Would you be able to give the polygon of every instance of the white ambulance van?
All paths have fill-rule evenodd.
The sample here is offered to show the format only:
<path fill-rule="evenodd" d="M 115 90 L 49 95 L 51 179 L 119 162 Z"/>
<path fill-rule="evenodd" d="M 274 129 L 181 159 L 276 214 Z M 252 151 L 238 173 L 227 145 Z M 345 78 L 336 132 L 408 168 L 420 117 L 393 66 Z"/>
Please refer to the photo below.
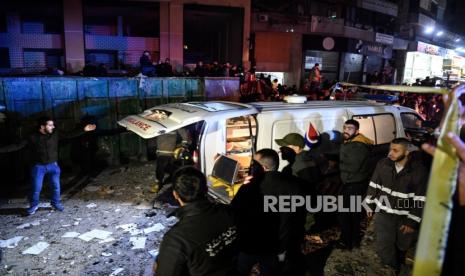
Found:
<path fill-rule="evenodd" d="M 323 151 L 337 151 L 341 141 L 343 123 L 348 119 L 353 118 L 360 122 L 360 132 L 374 141 L 376 146 L 384 150 L 386 155 L 390 140 L 399 137 L 407 137 L 407 132 L 422 133 L 421 124 L 423 120 L 414 110 L 403 107 L 365 101 L 316 101 L 300 103 L 291 97 L 289 102 L 261 102 L 246 104 L 219 101 L 178 103 L 160 105 L 149 109 L 140 114 L 126 117 L 117 123 L 144 138 L 149 139 L 182 128 L 188 129 L 192 137 L 196 165 L 209 177 L 210 193 L 220 201 L 229 202 L 236 192 L 241 182 L 247 174 L 255 151 L 264 148 L 271 148 L 279 152 L 279 148 L 274 139 L 279 139 L 292 132 L 300 133 L 305 137 L 307 146 Z M 284 160 L 280 167 L 286 165 Z"/>

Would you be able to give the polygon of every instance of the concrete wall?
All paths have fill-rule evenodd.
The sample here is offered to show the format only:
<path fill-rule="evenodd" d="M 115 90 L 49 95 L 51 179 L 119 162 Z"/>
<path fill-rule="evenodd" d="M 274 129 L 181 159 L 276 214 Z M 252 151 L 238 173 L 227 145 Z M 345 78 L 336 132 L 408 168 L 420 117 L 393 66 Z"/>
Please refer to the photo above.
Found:
<path fill-rule="evenodd" d="M 111 129 L 117 127 L 117 121 L 130 114 L 136 114 L 146 109 L 164 103 L 186 101 L 211 100 L 239 100 L 239 78 L 99 78 L 32 77 L 30 78 L 0 78 L 0 105 L 6 105 L 6 128 L 3 133 L 16 133 L 18 137 L 6 137 L 9 141 L 26 138 L 36 127 L 36 121 L 40 116 L 49 115 L 56 121 L 57 128 L 66 131 L 73 129 L 83 116 L 88 115 L 95 116 L 98 120 L 98 126 L 102 129 Z M 131 157 L 145 157 L 147 153 L 146 149 L 147 141 L 140 138 L 136 135 L 128 132 L 112 137 L 102 137 L 101 142 L 109 151 L 108 162 L 118 164 L 120 154 Z M 63 161 L 66 162 L 69 158 L 63 153 Z M 3 130 L 5 125 L 0 125 Z"/>
<path fill-rule="evenodd" d="M 302 72 L 302 35 L 298 33 L 282 32 L 255 32 L 255 55 L 257 71 L 266 72 L 284 72 L 284 84 L 290 86 L 295 85 L 299 86 Z"/>

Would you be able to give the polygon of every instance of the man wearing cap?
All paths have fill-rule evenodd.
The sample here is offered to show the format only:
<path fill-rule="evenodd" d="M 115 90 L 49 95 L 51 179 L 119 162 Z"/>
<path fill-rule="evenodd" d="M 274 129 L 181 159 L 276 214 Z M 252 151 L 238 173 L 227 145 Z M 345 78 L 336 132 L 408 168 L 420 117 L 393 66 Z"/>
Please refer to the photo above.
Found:
<path fill-rule="evenodd" d="M 339 166 L 341 175 L 342 187 L 340 194 L 343 199 L 343 204 L 345 208 L 350 207 L 350 196 L 364 196 L 368 187 L 368 183 L 371 172 L 369 164 L 369 160 L 371 148 L 373 141 L 359 132 L 359 122 L 353 119 L 345 121 L 343 128 L 343 132 L 344 144 L 341 145 L 340 152 L 340 162 Z M 341 227 L 341 239 L 338 245 L 339 248 L 351 250 L 355 246 L 359 246 L 360 242 L 360 224 L 362 216 L 361 212 L 342 212 L 338 214 Z"/>
<path fill-rule="evenodd" d="M 281 139 L 275 139 L 275 141 L 278 145 L 283 147 L 287 147 L 293 150 L 296 154 L 294 163 L 292 165 L 292 174 L 297 177 L 303 180 L 308 184 L 304 191 L 308 194 L 314 194 L 317 183 L 321 180 L 321 174 L 316 161 L 309 151 L 304 150 L 305 144 L 304 137 L 297 133 L 289 133 Z"/>

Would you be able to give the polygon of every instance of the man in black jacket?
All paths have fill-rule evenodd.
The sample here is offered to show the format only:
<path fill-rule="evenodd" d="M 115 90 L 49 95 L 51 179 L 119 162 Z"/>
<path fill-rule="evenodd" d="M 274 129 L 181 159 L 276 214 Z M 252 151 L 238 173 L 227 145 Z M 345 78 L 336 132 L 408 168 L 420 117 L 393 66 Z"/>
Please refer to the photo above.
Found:
<path fill-rule="evenodd" d="M 344 122 L 343 131 L 344 144 L 341 145 L 339 163 L 342 185 L 340 195 L 342 198 L 344 207 L 349 208 L 351 197 L 356 196 L 363 196 L 366 192 L 367 187 L 370 175 L 369 165 L 368 161 L 370 156 L 372 141 L 359 132 L 360 125 L 358 121 L 351 119 Z M 355 212 L 340 212 L 338 216 L 341 229 L 341 238 L 337 246 L 341 249 L 351 249 L 358 246 L 360 242 L 361 229 L 360 224 L 363 213 L 354 211 Z"/>
<path fill-rule="evenodd" d="M 48 117 L 43 117 L 39 119 L 39 130 L 30 136 L 27 144 L 31 152 L 31 157 L 33 166 L 31 171 L 32 185 L 32 191 L 30 197 L 30 206 L 27 210 L 27 214 L 30 215 L 34 214 L 37 210 L 39 205 L 39 198 L 44 178 L 47 174 L 50 178 L 50 182 L 52 189 L 52 196 L 51 203 L 54 208 L 59 211 L 63 211 L 64 209 L 60 199 L 60 175 L 61 171 L 58 165 L 58 143 L 60 138 L 63 138 L 63 135 L 59 135 L 55 130 L 54 121 Z M 95 130 L 96 126 L 88 123 L 82 130 L 67 134 L 65 138 L 71 138 L 76 137 L 84 133 L 84 131 L 91 131 Z"/>
<path fill-rule="evenodd" d="M 142 74 L 147 76 L 150 77 L 154 77 L 156 72 L 155 67 L 151 59 L 151 57 L 149 51 L 144 51 L 141 57 L 140 58 L 140 69 Z"/>
<path fill-rule="evenodd" d="M 251 182 L 242 186 L 233 200 L 232 204 L 236 214 L 236 222 L 238 229 L 238 243 L 239 247 L 238 268 L 240 275 L 249 275 L 253 266 L 258 263 L 260 268 L 260 275 L 299 275 L 302 271 L 302 267 L 300 247 L 304 234 L 305 213 L 303 208 L 294 213 L 265 211 L 265 201 L 264 196 L 272 196 L 277 197 L 282 196 L 303 195 L 295 177 L 285 175 L 278 171 L 279 163 L 279 156 L 273 149 L 262 149 L 256 153 L 254 162 L 261 172 L 254 174 Z M 279 261 L 286 261 L 283 274 L 278 273 Z"/>
<path fill-rule="evenodd" d="M 379 210 L 375 219 L 376 246 L 377 252 L 383 263 L 390 266 L 399 271 L 404 260 L 406 251 L 409 249 L 416 236 L 417 229 L 419 229 L 425 198 L 426 185 L 428 174 L 428 170 L 423 166 L 421 162 L 412 158 L 410 142 L 404 138 L 396 138 L 391 143 L 388 157 L 379 161 L 369 184 L 366 200 L 372 210 Z M 374 212 L 368 212 L 368 217 L 372 216 Z"/>
<path fill-rule="evenodd" d="M 207 199 L 207 182 L 203 173 L 192 167 L 183 167 L 173 175 L 174 196 L 181 206 L 175 214 L 180 220 L 165 235 L 161 244 L 157 261 L 154 267 L 154 273 L 158 276 L 196 275 L 200 276 L 213 275 L 234 275 L 233 259 L 235 251 L 236 229 L 232 212 L 228 206 L 210 203 Z"/>

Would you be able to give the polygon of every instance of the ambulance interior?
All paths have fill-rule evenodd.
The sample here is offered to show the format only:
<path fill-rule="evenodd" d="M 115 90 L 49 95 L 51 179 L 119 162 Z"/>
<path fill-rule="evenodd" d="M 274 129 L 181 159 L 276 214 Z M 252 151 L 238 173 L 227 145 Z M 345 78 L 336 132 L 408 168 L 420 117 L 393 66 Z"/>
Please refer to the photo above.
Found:
<path fill-rule="evenodd" d="M 210 187 L 212 192 L 221 199 L 226 202 L 230 201 L 235 195 L 247 176 L 248 176 L 254 150 L 257 132 L 257 125 L 256 118 L 251 115 L 237 117 L 226 119 L 226 135 L 225 154 L 217 158 L 210 180 L 214 183 Z"/>

